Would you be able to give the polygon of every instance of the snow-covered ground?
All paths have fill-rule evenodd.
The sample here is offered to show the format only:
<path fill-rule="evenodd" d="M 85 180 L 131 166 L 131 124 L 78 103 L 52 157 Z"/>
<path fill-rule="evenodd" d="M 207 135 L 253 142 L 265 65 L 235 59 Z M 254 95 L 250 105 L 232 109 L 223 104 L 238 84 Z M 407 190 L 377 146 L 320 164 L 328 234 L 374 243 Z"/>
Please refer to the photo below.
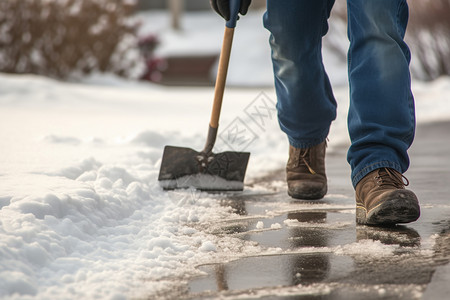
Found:
<path fill-rule="evenodd" d="M 259 253 L 261 249 L 257 246 L 233 237 L 218 237 L 202 230 L 197 224 L 211 224 L 232 214 L 231 209 L 220 205 L 220 196 L 190 191 L 164 192 L 156 183 L 163 146 L 168 144 L 201 149 L 205 141 L 213 92 L 211 88 L 160 87 L 144 82 L 130 82 L 110 76 L 92 76 L 78 83 L 61 82 L 38 76 L 0 74 L 0 297 L 11 299 L 121 299 L 153 295 L 168 288 L 167 279 L 194 274 L 196 265 L 219 259 Z M 276 101 L 273 88 L 264 88 L 227 89 L 225 96 L 217 149 L 227 149 L 234 146 L 226 130 L 234 126 L 246 130 L 248 143 L 236 145 L 252 153 L 246 181 L 283 166 L 286 160 L 287 140 L 279 131 L 273 106 Z M 414 82 L 419 123 L 450 119 L 450 78 L 443 78 L 431 83 Z M 330 152 L 335 144 L 348 141 L 346 127 L 347 87 L 337 85 L 335 91 L 339 104 L 339 114 L 330 135 Z M 230 80 L 239 81 L 239 77 L 230 72 Z M 254 188 L 244 191 L 249 193 L 260 191 Z"/>

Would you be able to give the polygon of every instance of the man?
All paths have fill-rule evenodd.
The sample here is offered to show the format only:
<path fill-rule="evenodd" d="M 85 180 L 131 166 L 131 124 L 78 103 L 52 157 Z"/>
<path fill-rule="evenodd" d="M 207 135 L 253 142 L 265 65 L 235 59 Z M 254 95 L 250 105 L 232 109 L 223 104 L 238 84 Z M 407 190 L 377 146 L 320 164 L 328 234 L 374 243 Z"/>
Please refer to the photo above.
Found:
<path fill-rule="evenodd" d="M 356 192 L 356 220 L 358 224 L 381 225 L 412 222 L 419 218 L 420 210 L 418 200 L 413 192 L 405 189 L 403 174 L 410 165 L 407 150 L 412 143 L 415 131 L 415 115 L 409 68 L 410 56 L 409 48 L 403 41 L 408 20 L 408 6 L 406 0 L 347 0 L 349 46 L 348 66 L 350 89 L 350 105 L 348 117 L 348 125 L 351 142 L 347 158 L 352 170 L 352 182 Z M 336 103 L 328 77 L 323 66 L 321 50 L 323 37 L 328 31 L 328 19 L 335 0 L 267 0 L 267 10 L 264 16 L 264 25 L 271 33 L 270 40 L 277 98 L 278 119 L 281 129 L 287 134 L 290 145 L 287 172 L 288 193 L 293 198 L 310 200 L 323 198 L 327 191 L 327 180 L 325 170 L 325 156 L 326 140 L 331 123 L 336 118 Z M 227 20 L 230 16 L 228 0 L 211 0 L 212 8 Z M 241 0 L 240 14 L 246 14 L 251 0 Z"/>

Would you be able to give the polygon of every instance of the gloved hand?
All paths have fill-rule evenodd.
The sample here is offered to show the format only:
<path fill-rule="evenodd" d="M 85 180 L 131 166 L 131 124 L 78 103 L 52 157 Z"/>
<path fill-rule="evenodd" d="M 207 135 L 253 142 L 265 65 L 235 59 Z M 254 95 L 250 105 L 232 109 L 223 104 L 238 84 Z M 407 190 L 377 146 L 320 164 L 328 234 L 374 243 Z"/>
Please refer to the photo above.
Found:
<path fill-rule="evenodd" d="M 213 9 L 227 21 L 231 20 L 230 19 L 230 10 L 229 6 L 230 0 L 210 0 L 211 5 Z M 243 15 L 247 13 L 251 0 L 241 0 L 241 3 L 239 13 Z"/>

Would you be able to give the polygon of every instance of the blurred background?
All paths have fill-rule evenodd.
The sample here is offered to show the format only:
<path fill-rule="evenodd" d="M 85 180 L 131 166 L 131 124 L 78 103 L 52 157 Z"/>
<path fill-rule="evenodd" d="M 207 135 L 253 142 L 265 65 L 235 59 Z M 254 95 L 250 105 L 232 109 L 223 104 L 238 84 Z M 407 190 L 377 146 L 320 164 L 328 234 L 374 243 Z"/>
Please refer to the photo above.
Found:
<path fill-rule="evenodd" d="M 143 80 L 164 85 L 213 85 L 222 36 L 224 22 L 210 9 L 209 0 L 20 0 L 1 0 L 0 5 L 0 73 L 32 73 L 65 80 L 75 80 L 91 73 L 108 73 L 136 80 Z M 413 53 L 411 69 L 414 77 L 426 81 L 450 74 L 450 0 L 410 0 L 410 21 L 406 39 Z M 237 28 L 228 84 L 236 86 L 272 86 L 272 80 L 268 34 L 261 23 L 265 5 L 265 0 L 253 0 L 250 13 L 240 20 Z M 348 43 L 346 36 L 346 0 L 337 0 L 330 21 L 330 30 L 324 41 L 324 59 L 333 84 L 346 84 L 346 54 Z"/>

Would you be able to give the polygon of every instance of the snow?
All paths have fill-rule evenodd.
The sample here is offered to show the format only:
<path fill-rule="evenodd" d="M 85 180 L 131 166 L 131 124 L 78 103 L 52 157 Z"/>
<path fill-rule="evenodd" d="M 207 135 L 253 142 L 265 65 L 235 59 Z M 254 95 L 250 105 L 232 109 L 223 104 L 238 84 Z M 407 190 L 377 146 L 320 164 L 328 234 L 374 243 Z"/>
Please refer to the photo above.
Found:
<path fill-rule="evenodd" d="M 256 229 L 263 229 L 264 227 L 264 223 L 262 221 L 258 221 L 256 225 Z"/>
<path fill-rule="evenodd" d="M 204 241 L 199 249 L 199 250 L 203 252 L 215 252 L 217 250 L 215 244 L 210 241 Z"/>
<path fill-rule="evenodd" d="M 163 146 L 169 144 L 202 149 L 205 140 L 213 90 L 209 88 L 160 87 L 144 82 L 127 81 L 110 75 L 96 75 L 79 82 L 63 82 L 37 76 L 0 74 L 0 199 L 0 298 L 23 299 L 101 298 L 106 299 L 144 298 L 172 287 L 164 282 L 165 278 L 197 274 L 196 265 L 261 253 L 261 247 L 233 236 L 216 236 L 204 227 L 233 215 L 231 208 L 219 205 L 222 195 L 191 190 L 164 192 L 157 181 Z M 231 88 L 226 90 L 220 128 L 226 129 L 244 125 L 249 135 L 245 144 L 234 144 L 225 132 L 220 131 L 216 150 L 239 147 L 251 152 L 246 181 L 285 165 L 287 142 L 278 127 L 273 106 L 276 100 L 273 87 L 259 88 Z M 442 78 L 432 83 L 414 82 L 419 123 L 450 119 L 450 78 Z M 330 151 L 339 143 L 349 141 L 345 127 L 348 87 L 336 85 L 335 92 L 339 102 L 339 114 L 330 136 Z M 378 253 L 382 256 L 393 252 L 391 247 L 368 241 L 335 248 L 341 254 Z M 237 70 L 230 73 L 230 81 L 239 82 L 246 72 Z M 265 107 L 265 117 L 261 119 L 252 114 L 254 107 Z M 212 45 L 221 39 L 215 38 L 202 37 Z M 265 66 L 257 70 L 268 77 Z M 282 227 L 279 223 L 269 226 L 275 229 Z M 265 225 L 259 222 L 256 227 L 261 230 Z M 245 34 L 243 17 L 241 25 Z"/>
<path fill-rule="evenodd" d="M 218 176 L 207 174 L 195 174 L 181 177 L 171 180 L 160 180 L 160 186 L 165 189 L 185 188 L 194 187 L 201 190 L 228 191 L 238 191 L 244 189 L 243 182 L 237 181 L 226 180 Z"/>
<path fill-rule="evenodd" d="M 282 227 L 282 225 L 278 223 L 272 223 L 270 228 L 273 229 L 281 229 Z"/>
<path fill-rule="evenodd" d="M 379 241 L 373 240 L 362 240 L 358 242 L 340 246 L 342 245 L 336 246 L 333 250 L 335 254 L 340 255 L 362 256 L 365 257 L 370 254 L 373 257 L 378 257 L 389 256 L 393 254 L 396 249 L 396 245 L 387 245 L 383 244 Z"/>

